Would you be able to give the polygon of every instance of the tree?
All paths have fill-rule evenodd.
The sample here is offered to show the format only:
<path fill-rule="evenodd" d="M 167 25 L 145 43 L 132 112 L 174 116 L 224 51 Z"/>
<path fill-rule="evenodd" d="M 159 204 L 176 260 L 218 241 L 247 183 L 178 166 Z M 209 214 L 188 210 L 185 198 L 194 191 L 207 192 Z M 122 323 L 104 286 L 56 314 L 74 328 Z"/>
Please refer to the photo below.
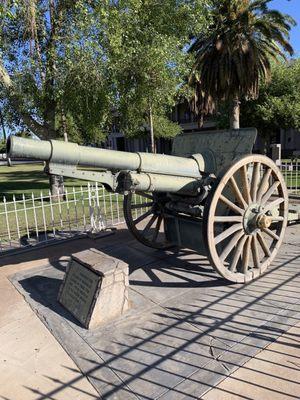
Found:
<path fill-rule="evenodd" d="M 270 140 L 272 136 L 281 129 L 287 129 L 292 128 L 300 130 L 300 58 L 289 62 L 274 63 L 272 66 L 272 75 L 271 82 L 260 84 L 260 94 L 258 99 L 247 102 L 242 102 L 241 106 L 242 116 L 243 116 L 241 121 L 243 126 L 254 126 L 258 128 L 259 135 L 264 138 L 266 143 Z"/>
<path fill-rule="evenodd" d="M 48 139 L 63 137 L 67 140 L 69 131 L 75 133 L 77 141 L 81 141 L 92 135 L 95 141 L 103 137 L 103 129 L 109 114 L 108 98 L 105 78 L 101 79 L 103 72 L 101 60 L 101 48 L 93 38 L 93 11 L 88 1 L 54 0 L 41 1 L 37 0 L 26 0 L 18 3 L 13 0 L 7 0 L 0 8 L 2 18 L 0 36 L 0 76 L 1 98 L 5 100 L 7 120 L 14 126 L 23 126 L 29 129 L 41 138 Z M 52 193 L 58 196 L 60 191 L 57 177 L 50 176 Z M 98 104 L 101 97 L 101 108 Z"/>
<path fill-rule="evenodd" d="M 118 117 L 121 130 L 129 137 L 142 135 L 150 131 L 151 152 L 155 151 L 154 137 L 172 137 L 180 132 L 180 126 L 172 122 L 169 117 L 170 112 L 180 94 L 184 89 L 184 80 L 191 65 L 191 56 L 183 49 L 189 41 L 189 36 L 192 30 L 203 28 L 204 20 L 203 1 L 166 0 L 162 2 L 151 0 L 144 1 L 136 0 L 128 0 L 126 1 L 106 2 L 106 7 L 100 7 L 101 13 L 100 17 L 104 24 L 103 43 L 109 64 L 110 78 L 113 83 L 116 113 Z"/>
<path fill-rule="evenodd" d="M 6 141 L 7 137 L 5 125 L 3 115 L 1 108 L 0 107 L 0 123 L 2 130 L 3 140 L 2 140 L 0 153 L 6 153 Z M 12 166 L 10 156 L 9 158 L 7 154 L 7 165 L 10 166 Z M 1 107 L 1 103 L 0 106 Z"/>
<path fill-rule="evenodd" d="M 3 114 L 1 108 L 0 109 L 0 123 L 2 131 L 3 139 L 5 142 L 7 138 L 5 125 L 4 122 Z"/>
<path fill-rule="evenodd" d="M 195 56 L 195 61 L 190 77 L 190 83 L 194 89 L 194 98 L 192 104 L 196 113 L 201 114 L 213 113 L 220 101 L 227 100 L 230 105 L 230 126 L 234 129 L 239 129 L 240 105 L 241 100 L 256 99 L 259 93 L 259 81 L 266 82 L 270 79 L 271 69 L 270 59 L 285 58 L 285 52 L 293 55 L 293 50 L 289 42 L 289 31 L 295 22 L 292 18 L 277 11 L 268 9 L 269 0 L 212 0 L 211 16 L 212 20 L 211 25 L 206 34 L 196 35 L 190 49 Z"/>

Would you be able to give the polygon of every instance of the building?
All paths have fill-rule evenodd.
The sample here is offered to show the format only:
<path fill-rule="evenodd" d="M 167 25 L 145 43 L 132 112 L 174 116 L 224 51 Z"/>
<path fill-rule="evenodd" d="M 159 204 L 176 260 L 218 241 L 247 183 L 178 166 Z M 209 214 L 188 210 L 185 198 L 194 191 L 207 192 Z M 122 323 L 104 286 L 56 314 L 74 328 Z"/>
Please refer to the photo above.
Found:
<path fill-rule="evenodd" d="M 133 152 L 135 151 L 148 152 L 150 148 L 150 144 L 149 137 L 133 138 L 125 138 L 122 132 L 121 133 L 117 127 L 117 123 L 112 127 L 112 132 L 108 136 L 105 146 L 107 148 L 122 151 L 129 151 Z M 179 123 L 182 129 L 183 133 L 196 132 L 202 133 L 199 130 L 197 119 L 190 109 L 187 102 L 182 102 L 175 106 L 171 115 L 172 120 Z M 172 144 L 172 139 L 158 138 L 160 139 L 156 139 L 157 152 L 168 154 L 171 152 Z M 207 130 L 216 128 L 216 123 L 211 119 L 207 119 L 204 123 L 203 129 Z"/>
<path fill-rule="evenodd" d="M 265 154 L 271 156 L 271 152 L 270 143 L 281 143 L 282 158 L 291 157 L 300 157 L 300 132 L 292 128 L 287 130 L 281 129 L 278 132 L 274 132 L 274 136 L 266 142 L 263 137 L 258 137 L 254 146 L 254 152 Z M 116 124 L 109 135 L 105 144 L 106 148 L 122 151 L 127 151 L 136 152 L 134 151 L 148 152 L 150 148 L 150 144 L 149 137 L 133 138 L 125 138 L 122 132 L 119 131 Z M 201 134 L 195 114 L 191 111 L 187 102 L 181 102 L 175 106 L 172 112 L 171 119 L 180 124 L 183 133 L 198 132 Z M 156 140 L 157 152 L 168 154 L 171 152 L 172 144 L 172 140 L 161 138 Z M 206 118 L 204 122 L 203 130 L 212 130 L 216 129 L 216 123 L 213 118 Z"/>

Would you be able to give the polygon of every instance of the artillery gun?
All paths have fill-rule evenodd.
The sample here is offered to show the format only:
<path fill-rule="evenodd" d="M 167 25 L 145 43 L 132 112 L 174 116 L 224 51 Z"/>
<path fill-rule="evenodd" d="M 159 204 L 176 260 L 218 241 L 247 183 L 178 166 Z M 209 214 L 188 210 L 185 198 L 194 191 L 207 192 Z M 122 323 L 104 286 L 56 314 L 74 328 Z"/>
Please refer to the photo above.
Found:
<path fill-rule="evenodd" d="M 243 129 L 228 131 L 211 131 L 179 135 L 174 139 L 172 155 L 124 152 L 80 146 L 76 144 L 52 140 L 46 141 L 38 141 L 16 137 L 9 137 L 7 144 L 7 152 L 11 157 L 18 156 L 46 161 L 46 173 L 100 182 L 110 191 L 124 194 L 124 216 L 129 229 L 136 239 L 145 245 L 158 249 L 166 249 L 173 246 L 188 248 L 208 257 L 214 269 L 224 278 L 233 282 L 249 282 L 265 272 L 275 257 L 282 242 L 288 218 L 288 197 L 284 179 L 274 162 L 265 156 L 251 154 L 256 135 L 256 129 Z M 93 166 L 94 170 L 81 168 Z"/>

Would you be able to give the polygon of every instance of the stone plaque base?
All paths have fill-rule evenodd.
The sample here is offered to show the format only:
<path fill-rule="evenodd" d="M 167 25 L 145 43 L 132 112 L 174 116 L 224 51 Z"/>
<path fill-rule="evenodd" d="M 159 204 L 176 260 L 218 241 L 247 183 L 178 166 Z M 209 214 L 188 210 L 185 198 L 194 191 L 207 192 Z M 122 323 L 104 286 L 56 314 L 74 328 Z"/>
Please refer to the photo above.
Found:
<path fill-rule="evenodd" d="M 87 328 L 93 328 L 110 320 L 122 314 L 129 308 L 128 293 L 128 265 L 122 261 L 107 255 L 95 249 L 90 249 L 72 255 L 71 259 L 68 265 L 65 276 L 58 295 L 58 301 L 80 322 Z"/>

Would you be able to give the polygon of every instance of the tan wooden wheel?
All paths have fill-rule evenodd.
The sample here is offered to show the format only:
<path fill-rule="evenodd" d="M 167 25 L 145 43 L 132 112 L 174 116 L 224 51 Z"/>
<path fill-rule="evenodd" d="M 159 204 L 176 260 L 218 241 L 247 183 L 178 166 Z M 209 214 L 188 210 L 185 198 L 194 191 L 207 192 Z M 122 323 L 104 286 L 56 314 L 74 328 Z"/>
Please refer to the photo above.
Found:
<path fill-rule="evenodd" d="M 138 240 L 145 245 L 157 249 L 164 249 L 171 246 L 167 241 L 165 236 L 164 221 L 164 206 L 157 194 L 145 192 L 138 192 L 136 193 L 129 193 L 124 196 L 124 216 L 128 228 L 135 237 Z"/>
<path fill-rule="evenodd" d="M 281 173 L 273 161 L 267 157 L 260 155 L 249 155 L 239 159 L 225 172 L 220 175 L 219 181 L 206 203 L 204 218 L 204 236 L 208 251 L 208 256 L 213 266 L 221 276 L 233 282 L 248 282 L 264 273 L 275 257 L 283 240 L 288 214 L 288 195 L 284 180 Z"/>

